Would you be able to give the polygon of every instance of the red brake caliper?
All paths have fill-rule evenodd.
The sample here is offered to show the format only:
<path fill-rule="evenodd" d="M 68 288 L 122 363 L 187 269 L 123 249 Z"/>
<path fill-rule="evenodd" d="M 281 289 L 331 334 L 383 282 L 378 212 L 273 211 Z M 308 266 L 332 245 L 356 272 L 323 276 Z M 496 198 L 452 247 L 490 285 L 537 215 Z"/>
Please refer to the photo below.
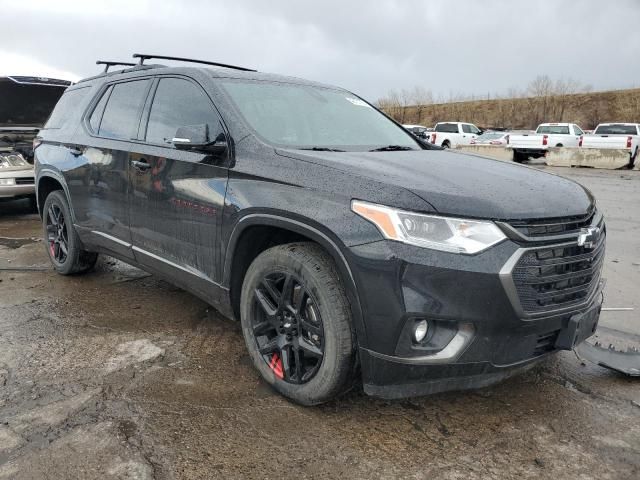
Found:
<path fill-rule="evenodd" d="M 271 358 L 271 360 L 269 364 L 269 366 L 277 377 L 283 380 L 283 376 L 284 378 L 282 361 L 280 357 L 276 352 Z"/>

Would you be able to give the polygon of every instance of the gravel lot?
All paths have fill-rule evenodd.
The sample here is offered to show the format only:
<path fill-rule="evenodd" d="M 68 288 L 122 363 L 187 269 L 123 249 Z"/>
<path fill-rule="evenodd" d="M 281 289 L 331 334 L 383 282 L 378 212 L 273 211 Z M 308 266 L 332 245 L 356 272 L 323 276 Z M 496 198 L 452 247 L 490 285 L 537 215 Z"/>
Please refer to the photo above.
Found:
<path fill-rule="evenodd" d="M 573 352 L 562 352 L 530 371 L 492 388 L 391 402 L 374 399 L 356 391 L 335 402 L 316 408 L 296 407 L 271 391 L 251 368 L 238 324 L 224 319 L 200 300 L 150 275 L 109 258 L 102 258 L 96 271 L 82 277 L 60 277 L 50 269 L 42 243 L 38 216 L 27 213 L 27 202 L 0 203 L 0 479 L 9 478 L 348 478 L 521 478 L 640 479 L 640 382 L 579 360 Z M 602 313 L 601 334 L 612 328 L 624 330 L 640 342 L 640 172 L 556 169 L 552 171 L 581 182 L 594 192 L 607 217 L 609 234 L 605 273 L 608 279 L 605 307 L 634 307 L 635 311 Z"/>

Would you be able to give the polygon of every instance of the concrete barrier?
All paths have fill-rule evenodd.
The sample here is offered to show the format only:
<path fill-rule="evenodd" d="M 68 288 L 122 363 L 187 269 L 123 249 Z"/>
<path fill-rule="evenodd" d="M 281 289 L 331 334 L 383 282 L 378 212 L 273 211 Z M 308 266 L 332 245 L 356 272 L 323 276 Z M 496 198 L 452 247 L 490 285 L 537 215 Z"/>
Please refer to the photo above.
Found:
<path fill-rule="evenodd" d="M 549 149 L 545 159 L 546 164 L 550 166 L 575 167 L 588 167 L 602 169 L 621 169 L 629 166 L 630 162 L 630 155 L 628 150 L 622 149 L 609 149 L 587 148 L 554 147 Z"/>
<path fill-rule="evenodd" d="M 513 162 L 513 151 L 500 146 L 492 145 L 457 145 L 456 150 L 466 153 L 470 153 L 502 161 Z"/>

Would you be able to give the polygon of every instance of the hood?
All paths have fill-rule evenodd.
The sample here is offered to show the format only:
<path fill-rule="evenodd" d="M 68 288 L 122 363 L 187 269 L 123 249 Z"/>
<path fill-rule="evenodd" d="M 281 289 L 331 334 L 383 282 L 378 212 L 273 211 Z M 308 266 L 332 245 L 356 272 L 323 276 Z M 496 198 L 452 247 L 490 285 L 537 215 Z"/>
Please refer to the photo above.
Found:
<path fill-rule="evenodd" d="M 0 77 L 0 123 L 0 128 L 31 127 L 42 127 L 45 123 L 63 92 L 72 83 L 68 81 L 39 77 L 7 76 L 9 77 Z"/>
<path fill-rule="evenodd" d="M 594 201 L 589 191 L 575 182 L 536 169 L 474 155 L 435 150 L 376 152 L 315 152 L 311 153 L 288 149 L 278 150 L 279 154 L 323 165 L 411 191 L 433 206 L 436 211 L 445 215 L 502 220 L 560 217 L 587 214 Z M 358 192 L 352 192 L 354 198 L 358 198 Z"/>

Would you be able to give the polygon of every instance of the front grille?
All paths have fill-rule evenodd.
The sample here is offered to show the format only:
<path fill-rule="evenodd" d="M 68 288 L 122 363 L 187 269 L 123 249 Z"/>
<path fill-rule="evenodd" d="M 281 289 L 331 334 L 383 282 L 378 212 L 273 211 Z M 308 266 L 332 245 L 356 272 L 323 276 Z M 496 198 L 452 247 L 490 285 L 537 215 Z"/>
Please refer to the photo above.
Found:
<path fill-rule="evenodd" d="M 596 213 L 595 209 L 586 215 L 535 220 L 529 220 L 514 222 L 510 222 L 510 225 L 524 235 L 533 238 L 538 237 L 576 233 L 582 228 L 589 226 L 593 220 Z"/>
<path fill-rule="evenodd" d="M 35 181 L 34 177 L 25 177 L 21 178 L 16 178 L 15 181 L 16 185 L 32 185 L 36 182 Z"/>
<path fill-rule="evenodd" d="M 537 314 L 580 305 L 589 299 L 597 289 L 599 284 L 605 249 L 606 234 L 604 229 L 596 245 L 591 249 L 575 244 L 537 248 L 525 251 L 513 269 L 512 276 L 523 311 L 528 314 Z"/>

